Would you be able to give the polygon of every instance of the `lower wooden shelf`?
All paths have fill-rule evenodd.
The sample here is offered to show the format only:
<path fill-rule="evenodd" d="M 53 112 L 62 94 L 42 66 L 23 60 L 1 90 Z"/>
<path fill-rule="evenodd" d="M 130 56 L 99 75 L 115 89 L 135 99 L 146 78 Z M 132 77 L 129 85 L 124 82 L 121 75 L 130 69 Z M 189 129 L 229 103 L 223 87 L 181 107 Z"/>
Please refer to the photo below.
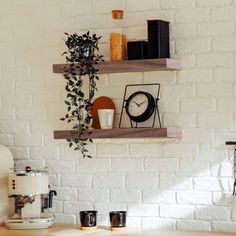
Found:
<path fill-rule="evenodd" d="M 125 128 L 117 129 L 119 128 L 109 129 L 92 129 L 88 132 L 83 134 L 80 138 L 82 139 L 84 138 L 101 139 L 110 138 L 108 139 L 117 138 L 176 138 L 174 139 L 183 137 L 182 136 L 182 132 L 180 128 L 176 127 L 172 127 L 168 128 Z M 56 130 L 58 131 L 54 131 L 54 139 L 69 139 L 78 138 L 79 136 L 79 132 L 75 130 Z"/>

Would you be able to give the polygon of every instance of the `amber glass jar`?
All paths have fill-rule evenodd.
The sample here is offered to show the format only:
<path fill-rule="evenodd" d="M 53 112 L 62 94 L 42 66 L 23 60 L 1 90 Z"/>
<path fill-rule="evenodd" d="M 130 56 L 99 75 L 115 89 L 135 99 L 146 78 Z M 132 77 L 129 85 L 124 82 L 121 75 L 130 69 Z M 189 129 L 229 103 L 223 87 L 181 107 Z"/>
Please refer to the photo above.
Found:
<path fill-rule="evenodd" d="M 124 12 L 121 10 L 112 10 L 113 28 L 114 29 L 110 34 L 110 60 L 112 61 L 116 61 L 125 60 L 126 58 L 126 37 L 124 33 L 122 32 L 123 20 L 123 16 Z"/>

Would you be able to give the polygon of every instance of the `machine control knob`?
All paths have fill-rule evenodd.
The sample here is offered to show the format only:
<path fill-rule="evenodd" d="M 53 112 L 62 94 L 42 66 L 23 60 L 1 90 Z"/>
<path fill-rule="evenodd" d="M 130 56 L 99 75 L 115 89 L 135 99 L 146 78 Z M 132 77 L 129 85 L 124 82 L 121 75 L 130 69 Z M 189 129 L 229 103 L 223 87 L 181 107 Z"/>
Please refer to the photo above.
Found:
<path fill-rule="evenodd" d="M 15 185 L 16 187 L 16 183 L 14 182 L 16 182 L 14 178 L 12 181 L 12 189 L 15 190 L 16 189 Z"/>

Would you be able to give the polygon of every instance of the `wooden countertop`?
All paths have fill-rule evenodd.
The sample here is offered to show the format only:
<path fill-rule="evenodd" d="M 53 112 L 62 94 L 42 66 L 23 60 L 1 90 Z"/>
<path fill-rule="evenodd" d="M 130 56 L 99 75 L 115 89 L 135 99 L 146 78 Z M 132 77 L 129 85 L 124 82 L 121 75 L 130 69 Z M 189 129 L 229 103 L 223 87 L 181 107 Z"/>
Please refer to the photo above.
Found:
<path fill-rule="evenodd" d="M 91 236 L 235 236 L 235 233 L 217 233 L 205 232 L 175 231 L 161 231 L 153 229 L 127 229 L 119 232 L 117 231 L 111 231 L 107 229 L 100 229 L 92 231 L 82 231 L 75 225 L 68 225 L 54 224 L 51 228 L 47 229 L 27 230 L 10 230 L 0 225 L 0 235 L 3 236 L 78 236 L 82 235 Z"/>

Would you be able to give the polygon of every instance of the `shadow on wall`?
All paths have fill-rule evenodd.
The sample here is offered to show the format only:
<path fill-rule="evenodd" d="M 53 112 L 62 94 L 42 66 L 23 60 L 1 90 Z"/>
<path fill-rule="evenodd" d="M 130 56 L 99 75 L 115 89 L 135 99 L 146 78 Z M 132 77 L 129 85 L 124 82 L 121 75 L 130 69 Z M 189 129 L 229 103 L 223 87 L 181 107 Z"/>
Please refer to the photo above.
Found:
<path fill-rule="evenodd" d="M 79 223 L 78 211 L 88 209 L 94 209 L 98 210 L 98 224 L 108 226 L 108 213 L 112 210 L 128 210 L 128 227 L 149 228 L 176 230 L 188 230 L 236 232 L 236 211 L 234 207 L 236 201 L 236 197 L 232 195 L 233 180 L 232 167 L 232 155 L 231 150 L 228 158 L 227 148 L 211 149 L 207 147 L 199 149 L 198 145 L 189 145 L 183 144 L 167 144 L 163 145 L 156 144 L 158 147 L 162 146 L 163 150 L 160 155 L 150 157 L 132 156 L 132 158 L 122 157 L 117 157 L 107 158 L 98 156 L 93 158 L 93 165 L 91 165 L 91 161 L 86 159 L 79 159 L 77 166 L 77 174 L 61 174 L 62 180 L 62 186 L 57 186 L 59 193 L 54 210 L 58 223 Z M 145 143 L 141 146 L 144 149 L 149 147 L 150 143 L 146 144 Z M 132 145 L 137 148 L 138 143 L 130 143 L 132 151 Z M 67 191 L 66 196 L 64 191 L 74 189 L 76 193 Z M 187 151 L 184 157 L 183 148 Z"/>

